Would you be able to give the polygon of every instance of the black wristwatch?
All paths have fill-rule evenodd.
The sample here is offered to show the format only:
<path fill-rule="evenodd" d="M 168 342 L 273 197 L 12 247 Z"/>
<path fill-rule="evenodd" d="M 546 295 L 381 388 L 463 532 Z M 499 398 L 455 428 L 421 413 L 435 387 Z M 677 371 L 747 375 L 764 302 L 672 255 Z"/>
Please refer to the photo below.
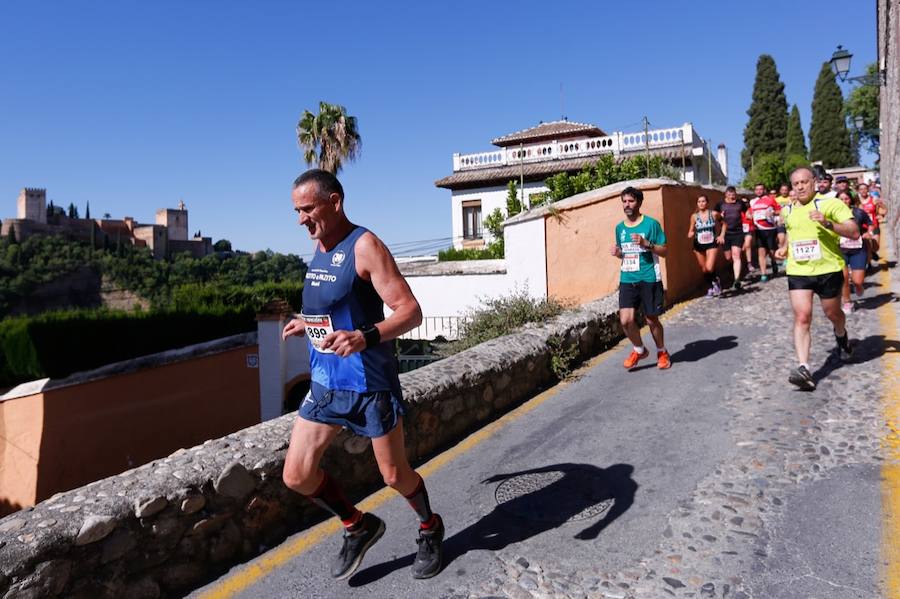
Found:
<path fill-rule="evenodd" d="M 380 332 L 375 325 L 373 325 L 366 327 L 362 327 L 358 329 L 363 333 L 366 344 L 366 349 L 369 349 L 378 345 L 381 341 L 381 337 Z"/>

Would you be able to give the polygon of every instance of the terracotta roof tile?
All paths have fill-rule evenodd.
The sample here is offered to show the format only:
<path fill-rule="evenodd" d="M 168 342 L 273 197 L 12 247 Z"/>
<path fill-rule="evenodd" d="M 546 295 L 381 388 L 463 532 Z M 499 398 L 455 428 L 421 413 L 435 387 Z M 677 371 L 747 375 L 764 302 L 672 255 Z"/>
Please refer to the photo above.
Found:
<path fill-rule="evenodd" d="M 593 136 L 603 136 L 607 134 L 593 124 L 572 122 L 563 120 L 543 123 L 536 126 L 493 139 L 492 144 L 502 147 L 527 142 L 533 142 L 542 140 L 563 139 L 570 137 L 586 135 Z"/>

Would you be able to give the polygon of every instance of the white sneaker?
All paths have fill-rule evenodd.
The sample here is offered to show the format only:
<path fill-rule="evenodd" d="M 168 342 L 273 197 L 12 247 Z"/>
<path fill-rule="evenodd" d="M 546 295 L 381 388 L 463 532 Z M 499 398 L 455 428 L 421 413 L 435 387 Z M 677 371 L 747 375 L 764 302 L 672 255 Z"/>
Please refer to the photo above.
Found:
<path fill-rule="evenodd" d="M 850 315 L 853 311 L 853 303 L 851 302 L 846 302 L 842 304 L 842 310 L 845 315 Z"/>

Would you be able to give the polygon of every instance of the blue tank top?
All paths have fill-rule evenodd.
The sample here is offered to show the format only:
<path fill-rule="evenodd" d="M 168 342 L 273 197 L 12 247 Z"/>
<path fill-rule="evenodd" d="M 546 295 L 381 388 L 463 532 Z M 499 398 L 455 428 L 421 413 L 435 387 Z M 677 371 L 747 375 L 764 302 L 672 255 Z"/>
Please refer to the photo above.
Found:
<path fill-rule="evenodd" d="M 695 233 L 698 237 L 701 232 L 708 231 L 715 233 L 715 220 L 712 211 L 708 209 L 707 214 L 707 221 L 702 220 L 699 213 L 695 214 Z"/>
<path fill-rule="evenodd" d="M 317 247 L 307 273 L 302 294 L 303 315 L 329 315 L 334 329 L 352 331 L 384 320 L 383 301 L 372 284 L 357 275 L 355 260 L 355 244 L 368 229 L 357 226 L 329 252 L 323 252 Z M 383 342 L 376 346 L 343 358 L 333 353 L 324 353 L 314 348 L 308 336 L 312 381 L 331 390 L 349 390 L 361 393 L 379 391 L 400 392 L 397 364 L 391 342 Z"/>

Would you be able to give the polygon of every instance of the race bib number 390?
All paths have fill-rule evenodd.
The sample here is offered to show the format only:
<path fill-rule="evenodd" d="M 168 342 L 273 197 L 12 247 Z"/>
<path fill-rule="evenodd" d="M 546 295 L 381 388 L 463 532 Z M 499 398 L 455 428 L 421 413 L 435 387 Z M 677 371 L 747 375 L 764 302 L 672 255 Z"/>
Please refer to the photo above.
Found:
<path fill-rule="evenodd" d="M 305 324 L 306 328 L 306 333 L 314 349 L 322 353 L 334 353 L 333 349 L 323 349 L 322 346 L 326 336 L 334 331 L 332 320 L 330 315 L 307 315 L 301 314 L 301 317 Z"/>
<path fill-rule="evenodd" d="M 817 260 L 821 258 L 821 249 L 818 240 L 808 240 L 792 242 L 792 252 L 794 260 L 799 261 Z"/>
<path fill-rule="evenodd" d="M 701 231 L 698 235 L 698 243 L 703 245 L 710 244 L 714 242 L 714 233 L 711 231 Z"/>

